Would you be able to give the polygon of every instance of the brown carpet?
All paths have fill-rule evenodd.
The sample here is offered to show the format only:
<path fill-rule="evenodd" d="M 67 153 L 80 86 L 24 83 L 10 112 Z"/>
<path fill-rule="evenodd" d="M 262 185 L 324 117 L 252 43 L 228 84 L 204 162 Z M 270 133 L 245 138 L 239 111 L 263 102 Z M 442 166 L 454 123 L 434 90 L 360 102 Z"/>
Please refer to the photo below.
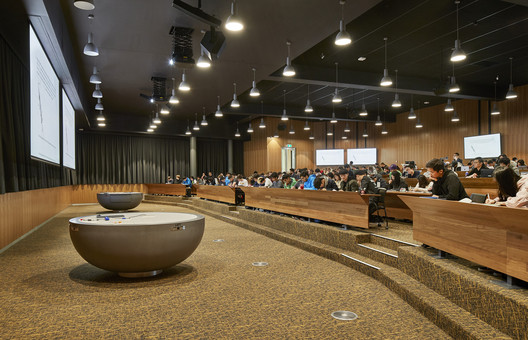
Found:
<path fill-rule="evenodd" d="M 111 338 L 244 339 L 248 338 L 377 339 L 449 339 L 446 334 L 376 280 L 334 262 L 207 216 L 205 233 L 201 244 L 191 257 L 157 277 L 148 279 L 125 279 L 87 264 L 75 251 L 69 238 L 68 218 L 101 212 L 99 205 L 70 207 L 33 233 L 0 255 L 0 269 L 2 276 L 0 295 L 0 337 L 9 339 L 44 338 Z M 329 313 L 337 310 L 348 310 L 359 314 L 359 319 L 352 321 L 339 321 L 332 318 Z M 143 204 L 136 210 L 193 212 L 182 208 L 163 205 Z M 254 267 L 250 264 L 257 261 L 270 262 L 268 267 Z M 212 242 L 223 238 L 226 242 Z"/>

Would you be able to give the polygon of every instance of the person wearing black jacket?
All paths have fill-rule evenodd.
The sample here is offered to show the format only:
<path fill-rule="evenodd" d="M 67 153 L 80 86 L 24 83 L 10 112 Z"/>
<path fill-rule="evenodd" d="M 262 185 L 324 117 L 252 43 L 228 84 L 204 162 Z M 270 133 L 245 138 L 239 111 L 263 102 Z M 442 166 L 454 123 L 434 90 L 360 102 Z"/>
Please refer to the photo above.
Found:
<path fill-rule="evenodd" d="M 450 170 L 445 170 L 445 166 L 443 161 L 439 159 L 432 159 L 425 165 L 431 175 L 431 180 L 434 181 L 432 190 L 433 196 L 441 199 L 452 200 L 460 200 L 464 198 L 468 198 L 468 196 L 456 173 Z"/>
<path fill-rule="evenodd" d="M 360 186 L 360 190 L 361 194 L 377 194 L 378 190 L 373 182 L 369 176 L 367 176 L 367 170 L 358 170 L 356 174 L 356 178 Z M 376 210 L 376 203 L 379 201 L 378 197 L 372 196 L 369 199 L 369 220 L 373 220 L 373 214 Z"/>

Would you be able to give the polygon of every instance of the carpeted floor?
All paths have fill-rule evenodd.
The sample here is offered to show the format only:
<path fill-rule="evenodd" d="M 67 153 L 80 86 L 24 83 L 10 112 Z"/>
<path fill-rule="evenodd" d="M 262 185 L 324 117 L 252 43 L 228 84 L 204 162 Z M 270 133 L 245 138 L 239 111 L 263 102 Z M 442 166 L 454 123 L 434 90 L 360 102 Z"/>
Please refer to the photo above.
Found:
<path fill-rule="evenodd" d="M 388 289 L 373 279 L 334 262 L 207 216 L 205 233 L 201 244 L 191 257 L 157 277 L 148 279 L 125 279 L 87 264 L 75 251 L 69 238 L 68 219 L 101 211 L 98 205 L 70 207 L 0 255 L 0 269 L 2 276 L 0 295 L 0 339 L 54 338 L 108 338 L 131 339 L 135 338 L 208 339 L 274 339 L 297 338 L 326 339 L 447 339 L 447 335 Z M 347 310 L 359 314 L 359 319 L 352 321 L 337 321 L 329 315 L 336 310 Z M 137 210 L 194 212 L 178 207 L 147 204 L 139 206 Z M 268 267 L 255 267 L 250 264 L 257 261 L 270 262 Z M 225 242 L 212 242 L 223 238 Z"/>

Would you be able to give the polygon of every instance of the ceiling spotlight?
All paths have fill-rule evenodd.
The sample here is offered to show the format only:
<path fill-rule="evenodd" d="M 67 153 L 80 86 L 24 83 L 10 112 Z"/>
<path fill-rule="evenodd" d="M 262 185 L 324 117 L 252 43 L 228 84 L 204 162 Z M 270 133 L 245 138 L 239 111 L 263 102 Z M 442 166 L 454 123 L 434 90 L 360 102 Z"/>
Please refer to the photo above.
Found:
<path fill-rule="evenodd" d="M 207 55 L 204 55 L 203 50 L 196 64 L 197 67 L 202 68 L 210 68 L 211 66 L 211 61 Z"/>
<path fill-rule="evenodd" d="M 513 99 L 517 98 L 517 94 L 514 90 L 513 88 L 512 71 L 513 59 L 514 58 L 510 57 L 510 82 L 508 91 L 506 95 L 506 99 Z"/>
<path fill-rule="evenodd" d="M 338 122 L 337 118 L 336 120 L 335 112 L 332 112 L 332 116 L 330 122 L 330 123 L 334 124 Z"/>
<path fill-rule="evenodd" d="M 339 46 L 344 46 L 349 45 L 352 41 L 350 34 L 346 31 L 346 28 L 344 24 L 344 9 L 345 1 L 341 0 L 340 3 L 342 7 L 342 17 L 340 21 L 340 30 L 335 39 L 335 44 Z"/>
<path fill-rule="evenodd" d="M 459 120 L 460 120 L 458 115 L 456 111 L 453 111 L 453 117 L 451 119 L 452 122 L 459 122 Z"/>
<path fill-rule="evenodd" d="M 384 86 L 384 87 L 393 85 L 392 84 L 392 80 L 388 73 L 387 62 L 387 42 L 388 38 L 386 37 L 384 38 L 385 44 L 385 66 L 383 76 L 380 82 L 380 86 Z"/>
<path fill-rule="evenodd" d="M 288 54 L 285 67 L 283 70 L 283 76 L 290 77 L 294 76 L 296 73 L 296 72 L 292 65 L 291 66 L 290 53 L 291 52 L 290 49 L 291 43 L 292 42 L 288 41 L 285 43 L 287 44 Z"/>
<path fill-rule="evenodd" d="M 365 61 L 367 58 L 362 56 L 360 56 L 360 58 L 359 56 L 357 60 L 361 62 Z"/>
<path fill-rule="evenodd" d="M 93 91 L 92 96 L 94 98 L 103 98 L 103 95 L 101 90 L 100 89 L 100 85 L 98 84 L 95 85 L 95 90 Z"/>
<path fill-rule="evenodd" d="M 466 55 L 462 49 L 461 50 L 461 45 L 459 37 L 459 26 L 458 17 L 459 5 L 460 1 L 456 0 L 455 2 L 456 6 L 456 22 L 457 20 L 456 34 L 455 47 L 451 55 L 450 61 L 455 62 L 461 61 L 466 59 Z"/>
<path fill-rule="evenodd" d="M 423 124 L 421 123 L 419 118 L 418 117 L 415 127 L 418 128 L 423 128 Z"/>
<path fill-rule="evenodd" d="M 247 132 L 249 133 L 253 133 L 254 131 L 252 127 L 251 122 L 250 122 L 248 126 Z"/>
<path fill-rule="evenodd" d="M 97 121 L 105 121 L 105 118 L 102 111 L 101 110 L 97 117 Z"/>
<path fill-rule="evenodd" d="M 380 118 L 380 116 L 378 113 L 377 119 L 375 123 L 376 126 L 382 126 L 383 124 Z"/>
<path fill-rule="evenodd" d="M 307 120 L 304 127 L 305 132 L 306 131 L 310 130 L 310 127 Z"/>
<path fill-rule="evenodd" d="M 397 92 L 395 95 L 395 99 L 393 101 L 391 105 L 392 107 L 397 108 L 401 107 L 402 105 L 401 101 L 399 99 L 399 95 Z"/>
<path fill-rule="evenodd" d="M 451 93 L 455 93 L 460 91 L 460 88 L 456 82 L 455 76 L 452 76 L 451 79 L 449 87 L 449 92 Z"/>
<path fill-rule="evenodd" d="M 100 84 L 103 82 L 98 74 L 98 72 L 96 66 L 94 66 L 93 69 L 93 73 L 90 77 L 89 82 L 93 84 Z"/>
<path fill-rule="evenodd" d="M 366 107 L 364 103 L 363 102 L 361 109 L 359 113 L 359 116 L 366 117 L 364 116 L 368 116 L 368 110 L 367 112 Z"/>
<path fill-rule="evenodd" d="M 261 118 L 261 121 L 259 125 L 259 128 L 264 129 L 262 128 L 266 128 L 265 121 L 264 123 L 264 118 Z"/>
<path fill-rule="evenodd" d="M 260 96 L 260 92 L 256 86 L 256 69 L 254 68 L 252 68 L 253 73 L 253 77 L 252 88 L 250 91 L 250 96 L 252 97 L 256 97 Z"/>
<path fill-rule="evenodd" d="M 104 110 L 104 107 L 101 101 L 101 98 L 98 98 L 97 101 L 97 103 L 95 107 L 95 110 L 100 110 L 100 111 Z"/>
<path fill-rule="evenodd" d="M 88 56 L 98 56 L 99 54 L 98 48 L 97 47 L 93 42 L 93 35 L 91 31 L 88 35 L 88 41 L 86 45 L 84 46 L 83 53 Z"/>
<path fill-rule="evenodd" d="M 381 134 L 385 135 L 389 133 L 388 132 L 384 126 L 381 132 Z"/>
<path fill-rule="evenodd" d="M 412 120 L 417 118 L 416 114 L 413 107 L 411 107 L 409 112 L 408 119 Z"/>
<path fill-rule="evenodd" d="M 186 78 L 185 69 L 183 69 L 182 78 L 182 80 L 179 85 L 178 89 L 185 92 L 190 91 L 190 85 L 187 83 Z"/>
<path fill-rule="evenodd" d="M 233 99 L 231 103 L 231 107 L 236 108 L 240 107 L 240 104 L 238 100 L 237 101 L 236 87 L 236 83 L 233 83 L 234 87 L 234 90 Z"/>
<path fill-rule="evenodd" d="M 449 97 L 446 105 L 444 109 L 444 111 L 449 112 L 454 111 L 454 107 L 453 106 L 450 98 Z"/>
<path fill-rule="evenodd" d="M 231 14 L 226 21 L 225 26 L 226 29 L 230 31 L 241 31 L 244 27 L 243 23 L 242 22 L 239 18 L 238 16 L 238 12 L 236 2 L 236 0 L 233 0 L 233 1 L 231 5 Z"/>
<path fill-rule="evenodd" d="M 220 104 L 220 96 L 217 96 L 218 100 L 217 109 L 215 113 L 215 117 L 223 117 L 223 112 L 221 111 Z"/>
<path fill-rule="evenodd" d="M 160 113 L 165 115 L 170 114 L 170 111 L 167 105 L 162 105 L 160 112 Z"/>
<path fill-rule="evenodd" d="M 175 78 L 172 78 L 173 84 L 171 97 L 169 99 L 169 103 L 172 104 L 177 104 L 179 103 L 179 99 L 175 96 Z"/>
<path fill-rule="evenodd" d="M 92 0 L 82 0 L 84 1 L 79 0 L 75 0 L 73 4 L 74 4 L 75 7 L 79 9 L 84 10 L 90 11 L 95 9 L 94 1 Z"/>

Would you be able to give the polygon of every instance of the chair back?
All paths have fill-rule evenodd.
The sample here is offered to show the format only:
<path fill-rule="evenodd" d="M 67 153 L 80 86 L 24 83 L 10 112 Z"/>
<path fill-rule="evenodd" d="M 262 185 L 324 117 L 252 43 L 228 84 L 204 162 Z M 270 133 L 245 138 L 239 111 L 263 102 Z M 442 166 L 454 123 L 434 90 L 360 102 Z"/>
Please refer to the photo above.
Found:
<path fill-rule="evenodd" d="M 385 188 L 380 188 L 378 189 L 378 193 L 380 196 L 378 198 L 378 205 L 384 206 L 385 202 L 385 198 L 387 189 Z"/>

